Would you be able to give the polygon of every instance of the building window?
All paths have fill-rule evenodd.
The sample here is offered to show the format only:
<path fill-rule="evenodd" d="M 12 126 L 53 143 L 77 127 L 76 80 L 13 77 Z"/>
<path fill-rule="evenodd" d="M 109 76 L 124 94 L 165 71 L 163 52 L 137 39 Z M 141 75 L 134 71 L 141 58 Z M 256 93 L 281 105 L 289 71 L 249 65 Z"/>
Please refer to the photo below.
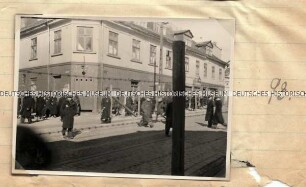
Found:
<path fill-rule="evenodd" d="M 157 67 L 156 60 L 156 46 L 150 45 L 150 63 L 148 64 L 153 65 L 155 64 Z"/>
<path fill-rule="evenodd" d="M 166 68 L 168 69 L 172 69 L 172 51 L 167 50 L 166 55 Z"/>
<path fill-rule="evenodd" d="M 92 51 L 92 42 L 93 32 L 93 28 L 87 27 L 77 27 L 77 45 L 77 50 L 80 51 Z"/>
<path fill-rule="evenodd" d="M 140 61 L 140 41 L 133 39 L 132 54 L 132 58 L 135 60 Z"/>
<path fill-rule="evenodd" d="M 131 81 L 131 87 L 132 91 L 137 91 L 138 89 L 138 83 L 140 82 L 136 81 Z"/>
<path fill-rule="evenodd" d="M 108 53 L 115 56 L 118 56 L 118 33 L 117 33 L 110 31 L 109 32 L 109 42 Z"/>
<path fill-rule="evenodd" d="M 214 80 L 215 76 L 215 68 L 216 67 L 212 66 L 212 77 Z"/>
<path fill-rule="evenodd" d="M 222 80 L 222 70 L 223 69 L 219 68 L 219 80 Z"/>
<path fill-rule="evenodd" d="M 160 26 L 155 22 L 148 22 L 147 24 L 147 28 L 150 30 L 155 31 L 153 32 L 159 33 L 160 31 Z"/>
<path fill-rule="evenodd" d="M 185 57 L 185 72 L 188 72 L 189 70 L 189 58 L 187 57 Z"/>
<path fill-rule="evenodd" d="M 199 75 L 200 63 L 197 59 L 196 64 L 196 76 L 198 79 Z"/>
<path fill-rule="evenodd" d="M 33 38 L 32 40 L 31 38 L 31 59 L 36 59 L 37 57 L 37 38 Z"/>
<path fill-rule="evenodd" d="M 207 78 L 207 63 L 204 63 L 204 77 Z"/>
<path fill-rule="evenodd" d="M 61 30 L 57 30 L 59 31 L 55 31 L 54 34 L 54 54 L 62 53 L 61 52 Z"/>

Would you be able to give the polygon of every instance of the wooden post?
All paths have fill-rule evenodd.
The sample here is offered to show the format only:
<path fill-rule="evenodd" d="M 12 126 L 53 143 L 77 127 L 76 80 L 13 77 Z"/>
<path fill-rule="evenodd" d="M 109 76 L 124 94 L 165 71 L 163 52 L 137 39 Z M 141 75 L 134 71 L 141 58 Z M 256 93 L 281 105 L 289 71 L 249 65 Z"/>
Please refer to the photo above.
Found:
<path fill-rule="evenodd" d="M 174 96 L 173 99 L 173 115 L 174 117 L 172 123 L 173 130 L 172 133 L 172 153 L 171 174 L 175 175 L 184 176 L 184 144 L 185 122 L 185 96 Z M 185 42 L 181 41 L 174 41 L 173 44 L 173 91 L 176 92 L 185 91 Z"/>

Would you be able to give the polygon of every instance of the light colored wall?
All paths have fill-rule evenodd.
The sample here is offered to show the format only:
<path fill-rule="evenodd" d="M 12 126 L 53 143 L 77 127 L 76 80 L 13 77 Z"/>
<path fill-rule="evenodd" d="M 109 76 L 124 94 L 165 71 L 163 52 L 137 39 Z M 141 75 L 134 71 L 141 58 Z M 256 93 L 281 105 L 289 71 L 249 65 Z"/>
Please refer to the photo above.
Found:
<path fill-rule="evenodd" d="M 72 50 L 72 56 L 71 61 L 74 62 L 84 62 L 84 56 L 85 58 L 85 62 L 89 62 L 98 63 L 99 61 L 99 31 L 100 23 L 99 21 L 79 20 L 73 20 L 71 26 L 71 34 L 72 42 L 70 42 L 70 46 Z M 92 27 L 93 29 L 92 49 L 92 52 L 85 52 L 77 51 L 77 27 L 79 26 Z"/>
<path fill-rule="evenodd" d="M 71 59 L 71 48 L 70 46 L 71 42 L 71 38 L 70 36 L 71 30 L 69 22 L 68 24 L 62 25 L 55 28 L 51 27 L 50 32 L 50 39 L 49 34 L 48 30 L 45 30 L 30 36 L 20 39 L 20 62 L 19 67 L 20 69 L 46 65 L 49 63 L 54 64 L 65 62 L 69 62 Z M 54 31 L 58 30 L 62 30 L 62 55 L 51 57 L 54 53 Z M 37 37 L 37 60 L 30 60 L 31 54 L 31 39 Z M 50 56 L 49 53 L 49 47 L 50 45 Z M 49 39 L 51 44 L 49 45 Z"/>

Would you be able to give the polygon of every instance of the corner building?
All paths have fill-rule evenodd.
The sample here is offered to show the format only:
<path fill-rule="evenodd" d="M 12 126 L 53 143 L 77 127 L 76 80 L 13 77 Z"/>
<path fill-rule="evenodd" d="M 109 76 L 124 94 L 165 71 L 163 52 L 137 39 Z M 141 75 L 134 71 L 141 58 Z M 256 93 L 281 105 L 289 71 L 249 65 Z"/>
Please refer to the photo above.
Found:
<path fill-rule="evenodd" d="M 73 91 L 82 90 L 94 91 L 101 90 L 141 91 L 154 89 L 154 70 L 156 78 L 155 80 L 156 90 L 171 90 L 172 82 L 172 70 L 173 62 L 172 49 L 173 35 L 174 31 L 170 24 L 166 24 L 154 22 L 132 22 L 97 20 L 48 19 L 41 19 L 21 28 L 20 39 L 19 87 L 19 90 L 40 90 L 44 91 L 53 90 L 69 90 Z M 212 41 L 197 43 L 189 39 L 186 43 L 186 55 L 185 59 L 186 75 L 186 90 L 224 90 L 224 71 L 227 63 L 221 60 L 222 50 Z M 80 97 L 82 110 L 95 111 L 100 108 L 100 98 L 92 97 Z M 162 49 L 162 61 L 161 58 L 161 47 Z"/>

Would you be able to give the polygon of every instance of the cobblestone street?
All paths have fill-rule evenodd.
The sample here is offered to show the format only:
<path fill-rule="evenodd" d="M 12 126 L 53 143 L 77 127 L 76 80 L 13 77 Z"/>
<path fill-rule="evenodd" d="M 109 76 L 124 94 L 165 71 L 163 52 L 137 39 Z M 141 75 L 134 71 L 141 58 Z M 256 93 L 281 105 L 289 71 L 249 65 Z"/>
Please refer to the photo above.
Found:
<path fill-rule="evenodd" d="M 156 175 L 170 175 L 171 171 L 172 137 L 165 137 L 164 128 L 164 122 L 158 121 L 153 128 L 138 127 L 136 123 L 140 118 L 131 117 L 126 120 L 117 120 L 110 124 L 99 124 L 99 118 L 93 118 L 94 114 L 90 113 L 85 113 L 80 116 L 75 118 L 75 138 L 71 140 L 64 139 L 59 131 L 61 126 L 58 118 L 54 118 L 47 120 L 31 124 L 32 128 L 42 137 L 47 141 L 53 153 L 53 162 L 46 170 L 61 171 L 94 172 L 105 173 L 151 174 Z M 204 121 L 204 115 L 199 112 L 199 115 L 190 115 L 186 117 L 185 150 L 185 176 L 205 176 L 209 177 L 216 176 L 224 177 L 227 136 L 226 129 L 220 125 L 215 129 L 207 128 L 207 122 Z M 224 113 L 224 118 L 227 119 L 227 113 Z"/>

